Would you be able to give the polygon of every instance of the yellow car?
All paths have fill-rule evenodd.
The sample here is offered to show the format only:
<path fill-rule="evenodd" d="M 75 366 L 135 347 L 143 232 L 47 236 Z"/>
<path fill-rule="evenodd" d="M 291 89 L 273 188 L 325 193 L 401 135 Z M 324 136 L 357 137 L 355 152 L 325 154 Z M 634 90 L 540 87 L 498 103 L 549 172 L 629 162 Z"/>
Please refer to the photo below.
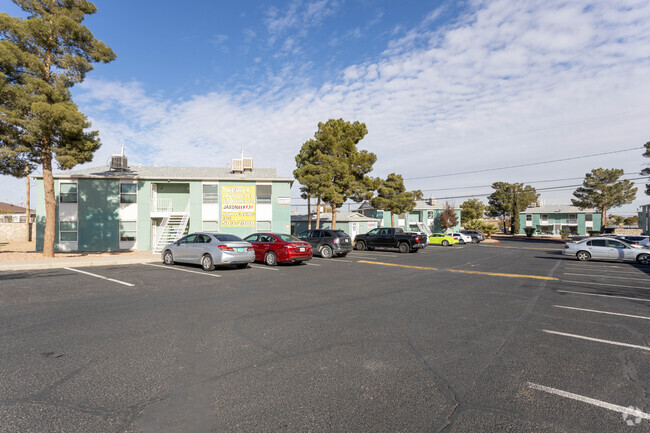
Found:
<path fill-rule="evenodd" d="M 431 245 L 438 244 L 436 245 L 449 246 L 458 243 L 458 240 L 450 236 L 440 233 L 433 233 L 429 238 L 429 244 Z"/>

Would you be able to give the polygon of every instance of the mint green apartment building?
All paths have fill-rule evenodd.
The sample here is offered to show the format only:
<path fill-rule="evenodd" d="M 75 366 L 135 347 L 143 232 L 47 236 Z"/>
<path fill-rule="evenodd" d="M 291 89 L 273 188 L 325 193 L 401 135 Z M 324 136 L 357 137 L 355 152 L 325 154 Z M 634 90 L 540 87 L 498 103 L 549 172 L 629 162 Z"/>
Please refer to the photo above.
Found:
<path fill-rule="evenodd" d="M 257 231 L 269 231 L 289 233 L 291 228 L 290 191 L 294 178 L 277 177 L 275 168 L 252 168 L 252 161 L 233 168 L 136 166 L 123 169 L 91 168 L 54 175 L 56 203 L 56 228 L 55 251 L 93 251 L 148 250 L 159 252 L 163 246 L 179 238 L 186 233 L 200 231 L 231 233 L 242 237 Z M 36 180 L 36 249 L 42 252 L 45 220 L 45 208 L 42 176 L 33 176 Z"/>
<path fill-rule="evenodd" d="M 575 235 L 586 235 L 591 231 L 600 231 L 601 227 L 601 213 L 593 209 L 580 209 L 579 207 L 564 205 L 546 205 L 548 206 L 530 207 L 519 214 L 520 222 L 520 234 L 525 234 L 525 227 L 531 227 L 535 229 L 535 234 L 559 235 L 561 230 L 565 229 L 569 233 Z"/>
<path fill-rule="evenodd" d="M 434 199 L 427 199 L 425 200 L 416 200 L 416 205 L 412 212 L 398 215 L 393 213 L 393 222 L 396 227 L 400 227 L 407 231 L 414 231 L 423 232 L 429 234 L 441 232 L 454 232 L 460 230 L 460 208 L 454 206 L 453 208 L 457 218 L 457 225 L 444 230 L 440 224 L 440 216 L 443 212 L 446 206 L 444 203 L 440 204 Z M 391 212 L 374 209 L 368 202 L 364 202 L 356 211 L 366 216 L 380 219 L 380 227 L 391 227 Z"/>

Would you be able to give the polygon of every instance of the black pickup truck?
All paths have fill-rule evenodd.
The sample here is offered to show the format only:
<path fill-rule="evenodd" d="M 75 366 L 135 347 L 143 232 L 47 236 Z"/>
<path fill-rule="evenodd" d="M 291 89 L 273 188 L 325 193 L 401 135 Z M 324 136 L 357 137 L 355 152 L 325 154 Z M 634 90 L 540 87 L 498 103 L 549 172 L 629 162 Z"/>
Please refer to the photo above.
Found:
<path fill-rule="evenodd" d="M 362 251 L 367 249 L 372 250 L 377 247 L 380 248 L 398 248 L 400 252 L 404 253 L 411 252 L 416 252 L 420 249 L 427 246 L 427 237 L 418 234 L 405 232 L 400 228 L 385 227 L 374 229 L 365 234 L 355 236 L 355 245 L 357 250 Z"/>

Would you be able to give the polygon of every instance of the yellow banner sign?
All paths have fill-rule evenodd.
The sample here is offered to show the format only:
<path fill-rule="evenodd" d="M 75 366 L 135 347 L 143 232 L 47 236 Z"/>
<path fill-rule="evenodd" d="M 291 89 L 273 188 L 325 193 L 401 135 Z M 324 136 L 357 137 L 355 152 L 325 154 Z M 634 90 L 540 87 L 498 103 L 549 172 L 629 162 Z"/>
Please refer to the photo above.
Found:
<path fill-rule="evenodd" d="M 221 192 L 222 202 L 221 226 L 226 227 L 255 227 L 255 204 L 256 200 L 255 191 L 255 186 L 222 186 Z"/>

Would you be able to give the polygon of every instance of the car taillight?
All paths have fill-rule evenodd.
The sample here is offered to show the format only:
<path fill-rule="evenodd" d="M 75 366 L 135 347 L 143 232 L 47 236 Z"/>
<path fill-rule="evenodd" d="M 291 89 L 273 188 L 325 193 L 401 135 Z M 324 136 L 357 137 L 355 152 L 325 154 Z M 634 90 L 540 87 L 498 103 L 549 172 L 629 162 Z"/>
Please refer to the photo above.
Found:
<path fill-rule="evenodd" d="M 419 236 L 416 236 L 415 238 L 415 242 L 419 242 Z"/>
<path fill-rule="evenodd" d="M 246 249 L 249 251 L 254 250 L 254 247 L 252 246 L 250 246 Z"/>
<path fill-rule="evenodd" d="M 226 251 L 233 251 L 233 248 L 226 245 L 219 245 L 218 248 L 223 251 L 225 250 Z"/>
<path fill-rule="evenodd" d="M 564 248 L 566 249 L 569 249 L 569 245 L 567 244 L 566 243 Z"/>

